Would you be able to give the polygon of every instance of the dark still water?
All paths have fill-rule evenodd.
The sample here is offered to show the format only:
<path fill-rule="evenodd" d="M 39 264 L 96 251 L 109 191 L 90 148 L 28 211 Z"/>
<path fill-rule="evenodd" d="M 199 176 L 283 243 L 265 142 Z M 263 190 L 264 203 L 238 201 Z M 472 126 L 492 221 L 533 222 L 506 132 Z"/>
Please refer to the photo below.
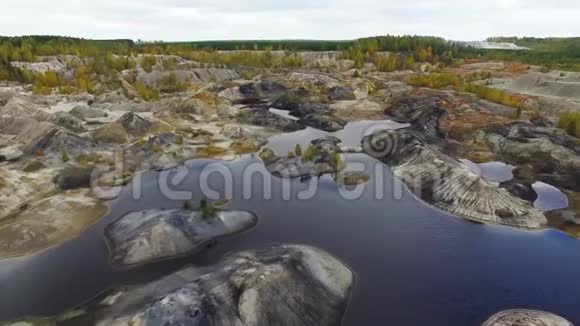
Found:
<path fill-rule="evenodd" d="M 349 154 L 347 158 L 352 169 L 361 166 L 372 176 L 357 199 L 348 199 L 356 190 L 349 192 L 337 185 L 330 175 L 312 183 L 318 186 L 313 198 L 300 200 L 297 195 L 310 187 L 310 181 L 292 181 L 288 189 L 287 182 L 273 177 L 270 182 L 262 182 L 259 172 L 266 174 L 259 158 L 247 155 L 233 162 L 192 161 L 186 164 L 188 174 L 147 172 L 140 177 L 140 198 L 134 199 L 130 188 L 125 189 L 119 198 L 111 203 L 109 215 L 79 237 L 60 246 L 30 257 L 0 262 L 0 321 L 28 315 L 44 316 L 56 314 L 90 299 L 102 291 L 118 285 L 136 284 L 158 278 L 187 264 L 204 265 L 217 261 L 229 252 L 259 248 L 282 243 L 306 244 L 320 247 L 341 259 L 353 269 L 357 277 L 350 304 L 344 318 L 344 325 L 354 326 L 365 325 L 479 325 L 488 317 L 501 309 L 524 308 L 547 310 L 560 315 L 576 323 L 580 323 L 580 242 L 558 231 L 526 232 L 507 228 L 474 224 L 433 209 L 414 198 L 390 175 L 388 168 L 363 155 Z M 182 206 L 183 200 L 166 199 L 158 180 L 178 180 L 177 184 L 170 186 L 170 190 L 184 190 L 193 195 L 194 204 L 202 198 L 201 181 L 209 169 L 231 171 L 233 200 L 228 208 L 254 211 L 260 219 L 258 225 L 252 230 L 221 241 L 201 255 L 127 271 L 112 270 L 108 264 L 107 251 L 102 236 L 104 226 L 131 211 L 155 208 L 174 208 Z M 224 192 L 223 177 L 214 172 L 209 176 L 208 187 Z M 258 172 L 249 184 L 242 182 L 249 168 Z M 278 138 L 281 152 L 291 144 Z M 271 187 L 271 199 L 264 199 L 267 189 Z"/>

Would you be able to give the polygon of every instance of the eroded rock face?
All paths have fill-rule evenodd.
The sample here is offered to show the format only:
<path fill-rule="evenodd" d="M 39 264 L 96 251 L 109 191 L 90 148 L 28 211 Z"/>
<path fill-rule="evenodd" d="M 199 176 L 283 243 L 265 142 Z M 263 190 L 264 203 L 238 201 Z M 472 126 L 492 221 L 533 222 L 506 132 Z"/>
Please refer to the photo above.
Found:
<path fill-rule="evenodd" d="M 61 162 L 64 155 L 72 157 L 80 154 L 90 149 L 92 145 L 90 140 L 75 134 L 70 131 L 66 130 L 47 122 L 41 122 L 31 125 L 22 131 L 14 140 L 21 155 L 15 159 L 25 156 L 43 157 L 45 159 L 55 159 Z"/>
<path fill-rule="evenodd" d="M 82 120 L 66 112 L 58 112 L 50 116 L 50 122 L 76 133 L 80 133 L 85 131 Z"/>
<path fill-rule="evenodd" d="M 83 106 L 76 106 L 70 111 L 68 112 L 72 115 L 80 119 L 94 119 L 107 117 L 107 113 L 100 109 Z"/>
<path fill-rule="evenodd" d="M 527 202 L 510 194 L 506 189 L 501 188 L 496 184 L 486 180 L 479 176 L 459 161 L 450 157 L 427 145 L 408 130 L 389 131 L 378 132 L 364 138 L 362 142 L 363 149 L 367 154 L 380 160 L 391 167 L 395 176 L 401 179 L 417 196 L 433 205 L 450 213 L 470 220 L 486 223 L 494 223 L 529 229 L 539 229 L 544 227 L 547 223 L 545 216 Z"/>
<path fill-rule="evenodd" d="M 409 96 L 397 102 L 389 109 L 387 113 L 392 116 L 394 121 L 401 123 L 409 123 L 417 136 L 430 143 L 440 142 L 444 137 L 439 130 L 439 120 L 446 112 L 440 107 L 439 102 L 441 99 L 437 97 Z"/>
<path fill-rule="evenodd" d="M 485 322 L 482 326 L 573 326 L 572 323 L 561 317 L 547 312 L 530 310 L 506 310 L 498 313 Z"/>
<path fill-rule="evenodd" d="M 324 251 L 306 246 L 285 245 L 264 250 L 243 252 L 230 256 L 217 265 L 207 268 L 189 267 L 152 283 L 116 291 L 106 299 L 89 305 L 89 310 L 95 326 L 114 325 L 120 326 L 139 325 L 213 325 L 226 326 L 275 325 L 334 326 L 340 324 L 353 282 L 353 274 L 348 267 Z"/>
<path fill-rule="evenodd" d="M 122 125 L 129 135 L 137 137 L 145 135 L 148 131 L 151 126 L 151 122 L 132 112 L 127 112 L 121 117 L 116 121 Z"/>
<path fill-rule="evenodd" d="M 272 101 L 285 96 L 288 94 L 288 89 L 284 86 L 276 82 L 268 80 L 265 80 L 258 83 L 252 83 L 241 85 L 237 90 L 238 98 L 232 97 L 233 93 L 230 92 L 230 96 L 234 103 L 247 104 L 259 103 L 263 102 Z"/>
<path fill-rule="evenodd" d="M 313 114 L 323 115 L 330 114 L 330 109 L 329 105 L 321 103 L 300 103 L 294 108 L 290 111 L 290 115 L 297 117 L 302 117 Z"/>
<path fill-rule="evenodd" d="M 346 126 L 347 122 L 339 118 L 330 115 L 311 114 L 301 117 L 298 123 L 317 129 L 330 132 L 333 132 L 341 130 Z"/>
<path fill-rule="evenodd" d="M 321 84 L 330 87 L 334 87 L 339 84 L 339 80 L 335 78 L 321 73 L 315 72 L 293 72 L 288 75 L 287 79 L 291 80 L 316 84 Z"/>
<path fill-rule="evenodd" d="M 137 81 L 150 86 L 157 86 L 173 74 L 178 82 L 183 83 L 190 83 L 205 84 L 215 82 L 219 82 L 236 79 L 240 77 L 236 71 L 228 69 L 208 68 L 195 68 L 197 69 L 186 70 L 164 71 L 166 72 L 159 71 L 155 71 L 148 73 L 141 71 L 137 77 Z"/>
<path fill-rule="evenodd" d="M 300 93 L 300 89 L 293 91 L 294 96 L 285 96 L 277 99 L 271 103 L 267 104 L 268 107 L 271 108 L 289 111 L 289 114 L 295 117 L 299 118 L 307 115 L 314 114 L 330 114 L 330 106 L 324 103 L 310 102 L 303 99 L 308 97 L 308 91 L 304 90 L 306 93 L 303 95 L 296 95 L 296 93 Z"/>
<path fill-rule="evenodd" d="M 333 101 L 346 100 L 355 100 L 356 98 L 352 88 L 350 87 L 346 87 L 334 86 L 336 87 L 332 87 L 328 90 L 328 94 L 329 100 Z"/>
<path fill-rule="evenodd" d="M 519 182 L 515 180 L 509 180 L 511 181 L 503 182 L 499 186 L 509 191 L 513 195 L 529 202 L 532 204 L 538 199 L 538 195 L 534 189 L 532 184 L 528 182 L 523 181 Z"/>
<path fill-rule="evenodd" d="M 167 259 L 174 258 L 200 250 L 210 241 L 248 229 L 257 223 L 257 218 L 254 214 L 243 211 L 220 211 L 211 216 L 206 216 L 200 211 L 178 210 L 149 210 L 129 214 L 108 226 L 105 233 L 109 246 L 113 263 L 120 266 L 130 266 L 141 265 Z"/>
<path fill-rule="evenodd" d="M 568 135 L 560 129 L 545 127 L 537 127 L 531 124 L 514 123 L 509 125 L 490 127 L 486 139 L 491 149 L 499 155 L 506 162 L 518 165 L 526 164 L 532 167 L 534 173 L 541 180 L 559 187 L 575 191 L 580 191 L 580 146 L 575 138 Z"/>
<path fill-rule="evenodd" d="M 280 130 L 285 132 L 289 132 L 301 130 L 305 128 L 304 126 L 291 119 L 283 117 L 280 115 L 273 113 L 266 109 L 262 108 L 248 108 L 240 110 L 238 119 L 241 123 L 245 123 L 263 127 L 271 128 Z"/>
<path fill-rule="evenodd" d="M 186 117 L 188 120 L 193 118 L 188 116 L 199 115 L 208 116 L 217 112 L 217 109 L 198 99 L 183 97 L 177 97 L 162 100 L 158 103 L 160 108 L 156 115 L 160 117 Z"/>
<path fill-rule="evenodd" d="M 361 100 L 354 100 L 338 101 L 331 105 L 332 112 L 337 116 L 343 119 L 350 120 L 348 121 L 364 120 L 368 119 L 372 120 L 379 119 L 385 119 L 384 110 L 384 106 L 366 99 Z"/>

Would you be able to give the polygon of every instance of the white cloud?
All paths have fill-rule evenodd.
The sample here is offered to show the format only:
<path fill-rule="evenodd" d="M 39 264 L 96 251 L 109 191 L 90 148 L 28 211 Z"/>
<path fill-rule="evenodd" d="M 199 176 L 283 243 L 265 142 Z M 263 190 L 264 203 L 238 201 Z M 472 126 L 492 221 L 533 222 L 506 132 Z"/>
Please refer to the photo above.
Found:
<path fill-rule="evenodd" d="M 99 1 L 61 0 L 3 0 L 0 16 L 0 34 L 5 35 L 54 34 L 96 38 L 125 38 L 153 40 L 250 39 L 344 39 L 383 34 L 413 34 L 442 36 L 449 39 L 474 40 L 496 35 L 541 36 L 570 36 L 580 29 L 580 4 L 575 0 L 556 0 L 551 2 L 535 0 L 450 0 L 446 1 L 438 0 L 391 1 L 387 0 L 193 0 L 103 0 Z"/>

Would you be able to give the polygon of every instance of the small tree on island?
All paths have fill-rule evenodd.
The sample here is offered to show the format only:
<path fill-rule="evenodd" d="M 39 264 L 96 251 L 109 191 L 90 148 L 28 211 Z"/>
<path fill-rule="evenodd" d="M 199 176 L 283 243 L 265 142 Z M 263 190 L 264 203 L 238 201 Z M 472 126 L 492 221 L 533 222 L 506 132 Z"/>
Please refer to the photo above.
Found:
<path fill-rule="evenodd" d="M 303 154 L 302 148 L 300 144 L 296 144 L 295 149 L 295 154 L 297 157 L 301 157 Z"/>

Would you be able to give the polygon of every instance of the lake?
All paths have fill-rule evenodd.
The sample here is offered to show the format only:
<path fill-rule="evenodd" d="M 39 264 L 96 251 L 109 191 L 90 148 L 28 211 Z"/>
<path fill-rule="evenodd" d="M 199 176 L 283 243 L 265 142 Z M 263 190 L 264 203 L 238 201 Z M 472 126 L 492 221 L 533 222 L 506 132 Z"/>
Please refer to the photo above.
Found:
<path fill-rule="evenodd" d="M 173 171 L 142 173 L 135 182 L 139 187 L 126 187 L 117 199 L 111 201 L 109 214 L 78 237 L 61 245 L 29 257 L 0 261 L 0 321 L 27 316 L 51 316 L 78 305 L 115 286 L 137 284 L 158 278 L 189 264 L 203 266 L 217 261 L 227 253 L 284 243 L 305 244 L 322 248 L 345 262 L 356 273 L 356 282 L 344 320 L 344 325 L 478 325 L 499 310 L 518 308 L 546 310 L 560 315 L 575 323 L 580 323 L 580 242 L 557 230 L 549 229 L 539 232 L 527 232 L 504 227 L 475 224 L 437 210 L 418 200 L 393 178 L 387 166 L 363 154 L 346 154 L 345 158 L 350 168 L 364 169 L 372 178 L 362 188 L 346 188 L 338 186 L 331 175 L 311 180 L 283 180 L 272 177 L 270 181 L 261 181 L 267 173 L 257 155 L 245 155 L 234 161 L 193 160 Z M 218 170 L 231 172 L 233 198 L 228 208 L 253 211 L 260 220 L 254 229 L 223 240 L 199 255 L 125 271 L 112 269 L 108 262 L 108 254 L 103 238 L 103 229 L 109 223 L 132 211 L 159 208 L 169 209 L 181 207 L 184 200 L 166 198 L 167 189 L 158 185 L 177 180 L 169 189 L 191 195 L 194 206 L 203 198 L 204 187 L 221 192 L 226 187 L 220 174 L 206 172 Z M 296 143 L 306 146 L 310 140 L 327 134 L 310 129 L 271 138 L 269 146 L 281 154 L 294 149 Z M 392 122 L 367 122 L 350 123 L 345 130 L 335 133 L 347 145 L 358 145 L 363 134 L 370 129 L 402 127 Z M 249 171 L 256 173 L 249 184 L 243 182 Z M 310 196 L 304 196 L 314 185 L 317 191 Z"/>

